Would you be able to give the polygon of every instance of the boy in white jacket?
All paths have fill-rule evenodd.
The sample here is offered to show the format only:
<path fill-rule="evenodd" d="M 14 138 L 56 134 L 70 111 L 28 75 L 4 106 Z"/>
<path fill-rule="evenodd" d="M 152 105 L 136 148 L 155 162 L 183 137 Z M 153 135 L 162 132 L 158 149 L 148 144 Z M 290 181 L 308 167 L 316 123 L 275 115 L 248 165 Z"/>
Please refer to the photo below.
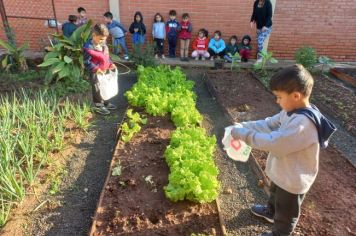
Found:
<path fill-rule="evenodd" d="M 272 182 L 270 189 L 270 196 L 267 205 L 254 205 L 251 209 L 252 213 L 267 220 L 269 222 L 274 224 L 273 231 L 269 233 L 263 233 L 262 236 L 291 236 L 299 218 L 301 205 L 304 198 L 314 181 L 318 173 L 319 153 L 320 146 L 325 148 L 331 135 L 336 129 L 334 125 L 323 116 L 315 106 L 309 103 L 309 100 L 314 82 L 310 73 L 301 65 L 295 65 L 284 69 L 273 76 L 270 81 L 270 88 L 282 109 L 280 113 L 264 120 L 245 122 L 241 123 L 242 128 L 237 127 L 232 130 L 231 134 L 234 139 L 240 139 L 244 141 L 253 148 L 270 152 L 267 160 L 266 169 L 266 174 Z"/>

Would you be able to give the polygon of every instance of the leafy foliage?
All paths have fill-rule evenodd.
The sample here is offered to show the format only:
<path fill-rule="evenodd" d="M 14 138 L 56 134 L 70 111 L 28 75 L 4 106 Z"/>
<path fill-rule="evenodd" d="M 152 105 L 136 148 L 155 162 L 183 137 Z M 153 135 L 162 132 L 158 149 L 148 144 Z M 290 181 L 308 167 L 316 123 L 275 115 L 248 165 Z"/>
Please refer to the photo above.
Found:
<path fill-rule="evenodd" d="M 138 71 L 139 80 L 125 95 L 131 105 L 144 107 L 147 113 L 156 116 L 161 116 L 171 113 L 171 117 L 174 123 L 178 128 L 172 135 L 171 142 L 165 153 L 165 158 L 170 168 L 169 183 L 164 189 L 167 197 L 174 202 L 185 199 L 198 202 L 210 202 L 217 198 L 219 188 L 219 184 L 217 178 L 218 170 L 214 162 L 213 157 L 215 150 L 216 141 L 215 137 L 208 137 L 204 129 L 196 126 L 202 122 L 202 116 L 196 108 L 195 103 L 196 96 L 192 90 L 194 85 L 193 81 L 187 81 L 185 76 L 179 68 L 172 69 L 166 66 L 160 66 L 156 68 L 139 66 Z"/>
<path fill-rule="evenodd" d="M 306 46 L 297 50 L 294 57 L 297 63 L 302 64 L 306 69 L 311 70 L 313 67 L 317 62 L 317 56 L 315 50 L 311 47 Z"/>
<path fill-rule="evenodd" d="M 173 133 L 170 144 L 165 152 L 166 161 L 171 171 L 169 178 L 169 184 L 164 188 L 166 196 L 171 200 L 175 202 L 181 200 L 187 199 L 193 201 L 202 203 L 213 201 L 218 196 L 219 183 L 217 180 L 218 170 L 214 162 L 212 157 L 215 151 L 216 139 L 215 137 L 206 137 L 205 129 L 198 127 L 191 127 L 187 128 L 180 128 Z"/>
<path fill-rule="evenodd" d="M 234 54 L 228 53 L 228 55 L 231 59 L 232 60 L 230 70 L 232 71 L 234 69 L 239 70 L 239 66 L 240 65 L 237 63 L 241 61 L 241 57 L 239 53 L 237 52 Z"/>
<path fill-rule="evenodd" d="M 82 49 L 85 42 L 89 39 L 91 32 L 92 21 L 89 22 L 76 29 L 70 37 L 67 37 L 63 35 L 53 35 L 58 42 L 58 43 L 49 49 L 50 51 L 46 54 L 44 58 L 44 62 L 37 66 L 42 67 L 47 67 L 48 71 L 46 75 L 46 80 L 50 82 L 55 79 L 56 81 L 69 78 L 76 79 L 82 79 L 85 73 Z"/>
<path fill-rule="evenodd" d="M 156 63 L 153 54 L 154 56 L 154 47 L 150 44 L 146 44 L 145 48 L 143 48 L 140 46 L 135 46 L 133 47 L 133 51 L 130 55 L 130 59 L 133 61 L 136 66 L 143 66 L 147 67 L 151 66 L 152 67 L 156 66 Z"/>
<path fill-rule="evenodd" d="M 138 133 L 141 129 L 140 123 L 141 124 L 145 125 L 147 122 L 147 118 L 142 118 L 139 113 L 135 112 L 134 113 L 132 109 L 128 109 L 126 114 L 128 118 L 128 122 L 123 123 L 121 127 L 122 133 L 121 137 L 122 141 L 127 142 L 129 142 L 136 133 Z"/>
<path fill-rule="evenodd" d="M 279 61 L 272 57 L 273 55 L 273 53 L 271 52 L 267 52 L 265 49 L 260 52 L 259 51 L 259 55 L 262 59 L 262 61 L 258 63 L 254 64 L 254 69 L 263 73 L 264 74 L 266 74 L 266 65 L 268 62 L 274 64 L 279 63 L 277 62 Z"/>
<path fill-rule="evenodd" d="M 1 68 L 3 68 L 7 72 L 11 70 L 16 71 L 24 72 L 28 70 L 28 66 L 24 55 L 24 51 L 29 47 L 28 43 L 24 43 L 22 46 L 18 47 L 14 44 L 7 42 L 4 41 L 0 39 L 0 46 L 4 48 L 6 51 L 4 55 L 1 60 Z"/>
<path fill-rule="evenodd" d="M 125 95 L 131 105 L 144 107 L 147 113 L 156 116 L 162 116 L 168 113 L 171 113 L 173 121 L 177 127 L 199 124 L 202 120 L 202 117 L 195 107 L 195 102 L 196 96 L 192 90 L 194 83 L 191 81 L 187 81 L 183 72 L 178 68 L 172 70 L 166 66 L 160 66 L 156 68 L 139 66 L 138 69 L 139 79 L 137 83 L 133 86 L 131 90 L 125 93 Z"/>

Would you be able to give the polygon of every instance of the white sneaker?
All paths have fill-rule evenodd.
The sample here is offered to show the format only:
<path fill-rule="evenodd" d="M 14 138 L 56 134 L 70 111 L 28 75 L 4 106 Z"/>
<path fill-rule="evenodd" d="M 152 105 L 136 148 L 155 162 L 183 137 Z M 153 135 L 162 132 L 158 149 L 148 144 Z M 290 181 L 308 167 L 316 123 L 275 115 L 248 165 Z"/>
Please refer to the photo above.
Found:
<path fill-rule="evenodd" d="M 198 61 L 199 59 L 199 57 L 196 57 L 195 60 Z"/>
<path fill-rule="evenodd" d="M 262 62 L 262 58 L 258 58 L 256 61 L 256 63 L 261 63 Z"/>
<path fill-rule="evenodd" d="M 205 61 L 207 59 L 204 57 L 202 57 L 202 61 Z"/>
<path fill-rule="evenodd" d="M 166 56 L 162 55 L 162 59 L 165 59 L 165 57 Z"/>
<path fill-rule="evenodd" d="M 129 56 L 128 55 L 124 55 L 124 60 L 129 60 Z"/>
<path fill-rule="evenodd" d="M 155 58 L 158 59 L 158 55 L 156 53 Z"/>

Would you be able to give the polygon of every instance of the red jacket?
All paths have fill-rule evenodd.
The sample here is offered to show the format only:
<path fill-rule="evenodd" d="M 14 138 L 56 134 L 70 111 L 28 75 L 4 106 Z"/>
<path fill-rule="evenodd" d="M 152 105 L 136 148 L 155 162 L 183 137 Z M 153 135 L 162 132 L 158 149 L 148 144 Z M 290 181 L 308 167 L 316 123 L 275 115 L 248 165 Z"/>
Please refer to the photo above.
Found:
<path fill-rule="evenodd" d="M 186 22 L 182 21 L 180 22 L 179 31 L 180 31 L 179 34 L 179 39 L 191 39 L 192 37 L 192 24 L 188 21 Z"/>
<path fill-rule="evenodd" d="M 208 49 L 209 39 L 207 37 L 201 38 L 199 36 L 195 38 L 192 44 L 193 51 L 194 50 L 200 50 L 207 51 Z"/>
<path fill-rule="evenodd" d="M 113 63 L 110 58 L 109 53 L 108 47 L 105 45 L 101 51 L 96 50 L 93 44 L 91 39 L 85 43 L 83 50 L 84 50 L 84 64 L 87 70 L 93 73 L 94 73 L 99 69 L 103 70 L 101 71 L 105 71 L 107 70 L 111 67 Z"/>

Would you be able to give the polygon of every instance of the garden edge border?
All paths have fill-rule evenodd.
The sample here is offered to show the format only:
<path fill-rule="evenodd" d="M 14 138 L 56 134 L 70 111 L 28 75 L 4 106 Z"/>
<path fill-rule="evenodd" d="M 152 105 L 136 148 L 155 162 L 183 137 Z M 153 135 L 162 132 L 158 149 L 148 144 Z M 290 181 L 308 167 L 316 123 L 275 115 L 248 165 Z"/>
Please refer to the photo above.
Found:
<path fill-rule="evenodd" d="M 111 159 L 109 168 L 108 173 L 105 180 L 104 184 L 101 191 L 100 196 L 95 209 L 95 212 L 90 229 L 88 233 L 88 236 L 92 236 L 96 229 L 97 220 L 98 216 L 98 209 L 101 205 L 104 197 L 105 187 L 108 183 L 113 167 L 113 163 L 114 157 L 117 153 L 118 149 L 117 147 L 118 145 L 119 139 L 121 136 L 121 126 L 123 122 L 126 118 L 126 114 L 128 109 L 129 109 L 129 106 L 127 106 L 124 113 L 123 117 L 118 125 L 118 129 L 116 135 L 115 149 L 114 150 L 112 154 L 112 159 Z"/>
<path fill-rule="evenodd" d="M 353 87 L 354 89 L 356 86 L 356 80 L 354 78 L 347 74 L 340 71 L 339 71 L 337 67 L 329 69 L 331 74 L 332 74 L 340 80 Z"/>
<path fill-rule="evenodd" d="M 249 160 L 248 158 L 248 163 L 254 172 L 258 180 L 262 180 L 264 184 L 263 185 L 263 189 L 265 193 L 269 196 L 270 194 L 269 190 L 270 182 L 270 181 L 262 169 L 257 160 L 255 156 L 254 156 L 251 152 Z M 231 122 L 232 124 L 234 121 L 232 117 L 227 110 L 222 104 L 213 87 L 213 86 L 209 80 L 203 78 L 203 80 L 209 92 L 217 101 L 220 107 Z M 249 71 L 253 78 L 258 79 Z M 208 77 L 207 73 L 204 74 Z"/>
<path fill-rule="evenodd" d="M 127 106 L 125 110 L 124 116 L 118 125 L 118 131 L 117 129 L 115 148 L 113 152 L 112 157 L 110 164 L 110 166 L 103 186 L 100 195 L 97 205 L 95 209 L 95 213 L 92 222 L 88 236 L 93 236 L 96 229 L 97 220 L 98 216 L 98 209 L 101 205 L 104 197 L 105 187 L 109 181 L 113 167 L 114 160 L 114 156 L 115 156 L 118 150 L 117 146 L 121 136 L 121 126 L 124 121 L 125 121 L 126 117 L 126 113 L 129 108 L 130 110 L 130 106 Z M 220 228 L 222 232 L 223 236 L 227 236 L 225 222 L 222 215 L 220 205 L 218 198 L 215 201 L 215 203 L 217 208 L 220 227 Z"/>

